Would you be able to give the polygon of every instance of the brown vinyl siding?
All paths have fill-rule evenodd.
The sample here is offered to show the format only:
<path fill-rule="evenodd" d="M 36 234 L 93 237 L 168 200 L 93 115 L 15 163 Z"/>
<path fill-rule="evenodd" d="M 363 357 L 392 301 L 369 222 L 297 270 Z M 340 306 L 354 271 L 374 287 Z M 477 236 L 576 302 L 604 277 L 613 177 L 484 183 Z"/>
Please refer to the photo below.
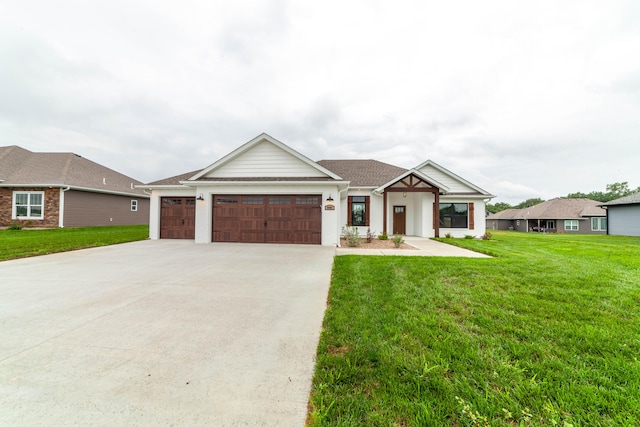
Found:
<path fill-rule="evenodd" d="M 114 195 L 73 190 L 69 190 L 64 193 L 64 227 L 97 226 L 124 225 L 141 225 L 149 223 L 149 199 L 132 196 Z M 138 200 L 137 211 L 131 212 L 131 200 Z"/>

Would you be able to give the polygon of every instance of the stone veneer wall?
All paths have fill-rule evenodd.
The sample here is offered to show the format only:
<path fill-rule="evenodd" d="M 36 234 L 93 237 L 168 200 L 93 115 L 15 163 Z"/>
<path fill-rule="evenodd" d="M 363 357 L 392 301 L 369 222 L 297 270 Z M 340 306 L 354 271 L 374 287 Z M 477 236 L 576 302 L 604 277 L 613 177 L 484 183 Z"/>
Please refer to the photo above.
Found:
<path fill-rule="evenodd" d="M 12 213 L 13 191 L 44 191 L 44 220 L 29 220 L 32 227 L 40 227 L 51 228 L 59 226 L 60 188 L 30 187 L 16 187 L 6 188 L 0 188 L 0 226 L 5 227 L 11 224 L 12 219 L 11 215 Z"/>

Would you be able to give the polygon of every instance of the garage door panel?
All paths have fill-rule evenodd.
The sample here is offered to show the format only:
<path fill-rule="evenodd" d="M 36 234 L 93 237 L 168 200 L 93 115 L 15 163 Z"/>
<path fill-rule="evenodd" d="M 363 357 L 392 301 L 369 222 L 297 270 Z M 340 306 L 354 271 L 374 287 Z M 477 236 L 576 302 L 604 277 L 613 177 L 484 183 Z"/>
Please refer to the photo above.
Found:
<path fill-rule="evenodd" d="M 214 196 L 213 235 L 213 241 L 263 242 L 270 243 L 296 243 L 321 244 L 321 195 L 234 195 L 232 196 Z"/>
<path fill-rule="evenodd" d="M 160 239 L 193 239 L 195 236 L 195 198 L 191 197 L 161 197 Z"/>

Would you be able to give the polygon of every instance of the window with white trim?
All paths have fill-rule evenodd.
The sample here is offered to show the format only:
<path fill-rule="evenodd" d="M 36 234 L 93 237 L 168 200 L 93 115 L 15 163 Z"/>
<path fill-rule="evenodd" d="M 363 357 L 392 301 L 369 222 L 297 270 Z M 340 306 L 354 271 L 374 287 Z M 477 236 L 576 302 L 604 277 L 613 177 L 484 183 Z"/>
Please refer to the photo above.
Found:
<path fill-rule="evenodd" d="M 43 207 L 44 199 L 44 191 L 15 191 L 13 194 L 13 200 L 12 219 L 34 219 L 39 220 L 43 219 L 44 205 Z"/>
<path fill-rule="evenodd" d="M 575 231 L 579 230 L 579 225 L 578 220 L 565 220 L 564 223 L 564 230 L 567 231 Z"/>
<path fill-rule="evenodd" d="M 133 212 L 137 212 L 138 208 L 138 200 L 133 199 L 132 201 L 131 199 L 131 211 Z"/>
<path fill-rule="evenodd" d="M 591 227 L 592 231 L 606 231 L 607 229 L 607 218 L 605 217 L 592 217 L 591 220 Z"/>

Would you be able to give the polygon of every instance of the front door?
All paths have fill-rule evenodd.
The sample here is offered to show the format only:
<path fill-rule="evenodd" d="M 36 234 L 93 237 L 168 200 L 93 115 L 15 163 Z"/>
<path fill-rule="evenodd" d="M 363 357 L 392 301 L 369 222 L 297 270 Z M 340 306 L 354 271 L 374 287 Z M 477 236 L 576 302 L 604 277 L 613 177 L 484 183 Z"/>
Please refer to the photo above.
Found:
<path fill-rule="evenodd" d="M 406 234 L 406 206 L 394 206 L 393 221 L 393 235 L 397 234 L 402 235 Z"/>

